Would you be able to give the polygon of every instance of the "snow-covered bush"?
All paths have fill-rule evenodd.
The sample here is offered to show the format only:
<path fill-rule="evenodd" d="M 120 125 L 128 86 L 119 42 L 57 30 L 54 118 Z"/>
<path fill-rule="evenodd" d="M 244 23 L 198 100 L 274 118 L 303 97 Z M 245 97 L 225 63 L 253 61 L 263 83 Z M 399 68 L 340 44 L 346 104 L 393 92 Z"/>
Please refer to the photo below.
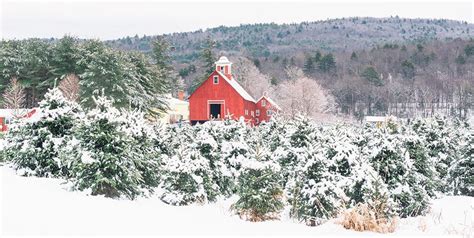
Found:
<path fill-rule="evenodd" d="M 161 156 L 161 152 L 160 148 L 155 147 L 155 143 L 162 134 L 158 133 L 149 123 L 145 118 L 145 113 L 135 110 L 131 111 L 121 110 L 122 115 L 124 120 L 123 120 L 119 130 L 125 133 L 125 135 L 132 138 L 132 151 L 134 155 L 134 163 L 138 170 L 139 170 L 142 177 L 142 187 L 151 190 L 159 185 L 160 176 L 159 169 L 159 164 Z"/>
<path fill-rule="evenodd" d="M 448 170 L 451 165 L 458 157 L 457 148 L 460 142 L 457 133 L 457 128 L 453 123 L 453 122 L 445 118 L 436 117 L 434 118 L 430 118 L 418 119 L 411 123 L 411 126 L 416 134 L 421 137 L 428 149 L 428 155 L 431 157 L 435 164 L 435 168 L 439 178 L 438 177 L 437 190 L 443 192 L 449 192 L 447 179 Z"/>
<path fill-rule="evenodd" d="M 455 160 L 451 166 L 448 172 L 448 179 L 449 185 L 451 189 L 455 195 L 461 195 L 474 196 L 474 136 L 473 131 L 468 131 L 466 135 L 463 138 L 463 142 L 461 145 L 461 154 L 458 160 Z"/>
<path fill-rule="evenodd" d="M 279 183 L 280 179 L 280 166 L 271 160 L 271 154 L 268 148 L 261 144 L 252 145 L 247 158 L 243 158 L 241 162 L 241 168 L 242 170 L 238 179 L 238 187 L 237 194 L 240 198 L 232 207 L 241 218 L 252 221 L 262 221 L 277 218 L 279 213 L 283 208 L 283 190 Z"/>
<path fill-rule="evenodd" d="M 53 88 L 46 93 L 44 100 L 39 103 L 38 113 L 42 116 L 35 119 L 29 118 L 16 119 L 10 128 L 6 136 L 4 153 L 6 158 L 12 162 L 17 170 L 24 175 L 47 176 L 69 176 L 69 172 L 67 169 L 67 161 L 60 159 L 59 152 L 62 147 L 66 144 L 71 137 L 73 126 L 80 121 L 83 113 L 79 105 L 73 102 L 67 101 L 58 88 Z"/>
<path fill-rule="evenodd" d="M 398 209 L 398 215 L 403 217 L 410 216 L 416 216 L 425 213 L 429 206 L 429 197 L 424 184 L 419 184 L 425 177 L 417 171 L 417 167 L 414 165 L 415 161 L 410 156 L 410 152 L 407 148 L 402 139 L 404 135 L 398 134 L 392 134 L 384 129 L 367 129 L 366 134 L 366 138 L 367 144 L 363 147 L 363 152 L 368 158 L 373 168 L 378 174 L 382 180 L 387 186 L 391 192 L 391 198 L 397 203 Z"/>
<path fill-rule="evenodd" d="M 346 229 L 350 229 L 358 231 L 373 231 L 383 233 L 392 232 L 395 230 L 397 222 L 395 211 L 396 205 L 390 197 L 389 192 L 386 185 L 375 171 L 371 170 L 368 171 L 361 188 L 363 195 L 364 203 L 359 203 L 345 211 L 343 214 L 343 219 L 342 224 Z"/>
<path fill-rule="evenodd" d="M 209 160 L 202 156 L 200 150 L 195 142 L 197 129 L 188 125 L 183 125 L 182 127 L 172 126 L 167 127 L 164 134 L 165 136 L 161 143 L 164 148 L 160 167 L 161 179 L 160 189 L 162 190 L 160 196 L 164 202 L 174 205 L 187 205 L 193 203 L 204 203 L 214 199 L 217 188 L 213 185 L 210 173 L 210 169 Z"/>
<path fill-rule="evenodd" d="M 300 115 L 295 117 L 295 119 L 290 120 L 284 125 L 277 126 L 273 132 L 282 136 L 273 135 L 268 139 L 274 138 L 278 138 L 278 144 L 269 147 L 274 149 L 272 151 L 272 156 L 280 165 L 282 169 L 282 174 L 283 178 L 282 183 L 285 187 L 285 190 L 291 192 L 295 182 L 300 179 L 301 173 L 300 167 L 304 164 L 310 156 L 307 148 L 311 146 L 314 141 L 318 139 L 318 130 L 310 118 Z"/>
<path fill-rule="evenodd" d="M 78 149 L 64 152 L 74 159 L 72 166 L 74 187 L 79 190 L 87 190 L 93 195 L 103 195 L 114 198 L 125 196 L 132 199 L 141 194 L 144 183 L 144 174 L 155 173 L 154 163 L 148 163 L 149 159 L 143 153 L 146 151 L 138 151 L 138 143 L 133 136 L 139 135 L 138 131 L 133 131 L 134 128 L 127 126 L 127 117 L 125 116 L 112 106 L 112 101 L 103 96 L 94 99 L 96 107 L 88 112 L 84 121 L 79 125 L 75 132 L 75 136 L 78 141 L 73 141 L 71 147 Z"/>
<path fill-rule="evenodd" d="M 330 169 L 334 162 L 327 159 L 324 149 L 311 145 L 305 148 L 308 153 L 308 158 L 305 158 L 306 162 L 300 170 L 302 171 L 302 176 L 298 177 L 292 189 L 288 192 L 289 196 L 289 202 L 292 208 L 291 215 L 306 222 L 306 224 L 313 226 L 318 225 L 326 220 L 334 217 L 340 210 L 347 199 L 342 187 L 338 183 L 338 174 Z M 291 187 L 287 185 L 287 190 Z"/>

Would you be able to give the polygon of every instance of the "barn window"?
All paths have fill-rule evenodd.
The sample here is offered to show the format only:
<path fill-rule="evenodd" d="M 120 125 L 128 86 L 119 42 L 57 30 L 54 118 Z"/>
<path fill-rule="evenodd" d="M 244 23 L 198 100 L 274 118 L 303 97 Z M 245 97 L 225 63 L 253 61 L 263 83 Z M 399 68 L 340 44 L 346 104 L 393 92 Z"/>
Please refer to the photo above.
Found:
<path fill-rule="evenodd" d="M 266 101 L 264 100 L 262 100 L 261 105 L 265 107 L 266 105 Z"/>
<path fill-rule="evenodd" d="M 259 123 L 259 119 L 257 117 L 256 119 L 256 123 L 258 124 Z"/>
<path fill-rule="evenodd" d="M 258 108 L 255 112 L 256 114 L 256 116 L 260 116 L 260 110 Z"/>
<path fill-rule="evenodd" d="M 251 111 L 251 116 L 254 117 L 254 111 Z"/>
<path fill-rule="evenodd" d="M 246 108 L 245 113 L 245 115 L 248 115 L 248 110 Z"/>
<path fill-rule="evenodd" d="M 223 72 L 224 72 L 224 66 L 220 66 L 220 71 Z"/>
<path fill-rule="evenodd" d="M 219 82 L 219 78 L 217 75 L 213 77 L 213 82 L 214 84 L 218 84 Z"/>
<path fill-rule="evenodd" d="M 267 116 L 271 116 L 272 115 L 272 111 L 271 110 L 267 110 Z"/>

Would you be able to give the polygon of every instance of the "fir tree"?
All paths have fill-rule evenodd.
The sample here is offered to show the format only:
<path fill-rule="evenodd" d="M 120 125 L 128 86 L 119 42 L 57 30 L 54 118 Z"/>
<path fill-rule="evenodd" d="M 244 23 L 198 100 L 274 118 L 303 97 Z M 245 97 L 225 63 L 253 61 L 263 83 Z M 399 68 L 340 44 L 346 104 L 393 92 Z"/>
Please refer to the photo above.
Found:
<path fill-rule="evenodd" d="M 88 190 L 93 195 L 104 195 L 105 197 L 118 198 L 124 196 L 133 200 L 138 195 L 142 194 L 143 174 L 140 168 L 153 169 L 147 166 L 151 164 L 142 165 L 144 151 L 140 152 L 135 148 L 136 144 L 131 135 L 125 132 L 129 129 L 122 128 L 125 123 L 125 119 L 117 109 L 112 106 L 113 101 L 103 96 L 94 99 L 96 107 L 87 113 L 87 120 L 80 124 L 74 136 L 79 140 L 78 151 L 69 151 L 69 155 L 74 159 L 72 167 L 74 175 L 73 181 L 75 189 L 82 190 Z"/>
<path fill-rule="evenodd" d="M 61 160 L 59 154 L 60 150 L 67 142 L 70 138 L 73 132 L 73 127 L 82 116 L 81 108 L 76 103 L 67 101 L 58 88 L 53 88 L 46 93 L 44 100 L 40 102 L 40 106 L 37 112 L 42 116 L 36 119 L 19 119 L 15 121 L 6 137 L 5 155 L 14 163 L 16 169 L 21 170 L 22 174 L 27 175 L 44 176 L 48 177 L 53 176 L 68 176 L 67 161 Z"/>
<path fill-rule="evenodd" d="M 461 195 L 474 196 L 474 137 L 471 131 L 465 138 L 464 143 L 461 150 L 461 155 L 459 159 L 453 162 L 448 172 L 448 179 L 450 190 L 456 195 Z"/>
<path fill-rule="evenodd" d="M 262 221 L 270 219 L 274 219 L 278 217 L 278 213 L 283 209 L 283 203 L 282 201 L 283 191 L 279 183 L 280 179 L 279 174 L 279 166 L 271 161 L 269 149 L 261 144 L 257 144 L 251 147 L 248 158 L 244 158 L 241 162 L 242 166 L 242 171 L 238 179 L 238 187 L 237 194 L 239 198 L 237 202 L 231 207 L 240 215 L 241 218 L 252 221 Z"/>

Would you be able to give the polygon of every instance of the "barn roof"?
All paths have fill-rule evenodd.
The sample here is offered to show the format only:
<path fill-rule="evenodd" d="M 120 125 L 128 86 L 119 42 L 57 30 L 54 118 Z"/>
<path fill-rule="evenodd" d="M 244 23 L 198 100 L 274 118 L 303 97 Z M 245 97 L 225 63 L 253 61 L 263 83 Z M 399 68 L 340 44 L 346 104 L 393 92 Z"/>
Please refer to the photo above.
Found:
<path fill-rule="evenodd" d="M 250 101 L 256 103 L 255 99 L 234 79 L 234 80 L 229 79 L 222 73 L 218 71 L 216 71 L 219 75 L 225 79 L 245 100 Z"/>
<path fill-rule="evenodd" d="M 257 101 L 258 102 L 263 98 L 264 98 L 271 104 L 276 108 L 281 111 L 282 109 L 277 105 L 279 104 L 277 104 L 270 98 L 264 95 L 260 97 Z"/>

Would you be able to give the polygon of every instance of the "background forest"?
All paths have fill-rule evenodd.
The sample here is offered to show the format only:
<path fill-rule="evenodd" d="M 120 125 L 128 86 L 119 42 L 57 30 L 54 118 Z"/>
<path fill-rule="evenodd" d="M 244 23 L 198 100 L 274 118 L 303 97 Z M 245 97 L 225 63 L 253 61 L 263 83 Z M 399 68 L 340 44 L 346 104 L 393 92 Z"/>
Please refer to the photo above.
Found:
<path fill-rule="evenodd" d="M 106 95 L 114 96 L 118 106 L 147 109 L 165 107 L 162 100 L 164 93 L 175 93 L 182 88 L 190 94 L 206 77 L 218 56 L 225 55 L 234 63 L 234 74 L 239 82 L 256 98 L 266 91 L 285 109 L 293 108 L 292 104 L 303 105 L 296 109 L 310 115 L 328 112 L 352 116 L 359 119 L 366 115 L 384 115 L 389 114 L 401 117 L 430 116 L 437 113 L 459 117 L 467 117 L 473 105 L 474 81 L 472 72 L 474 61 L 473 25 L 466 22 L 424 19 L 390 18 L 347 18 L 295 24 L 257 24 L 232 27 L 220 27 L 197 31 L 156 36 L 137 36 L 102 42 L 91 40 L 82 40 L 67 36 L 61 39 L 32 39 L 17 41 L 2 41 L 0 48 L 0 86 L 3 91 L 12 77 L 16 77 L 26 89 L 27 94 L 26 107 L 35 106 L 55 81 L 71 73 L 79 76 L 81 87 L 81 103 L 90 104 L 90 96 L 104 89 Z"/>

